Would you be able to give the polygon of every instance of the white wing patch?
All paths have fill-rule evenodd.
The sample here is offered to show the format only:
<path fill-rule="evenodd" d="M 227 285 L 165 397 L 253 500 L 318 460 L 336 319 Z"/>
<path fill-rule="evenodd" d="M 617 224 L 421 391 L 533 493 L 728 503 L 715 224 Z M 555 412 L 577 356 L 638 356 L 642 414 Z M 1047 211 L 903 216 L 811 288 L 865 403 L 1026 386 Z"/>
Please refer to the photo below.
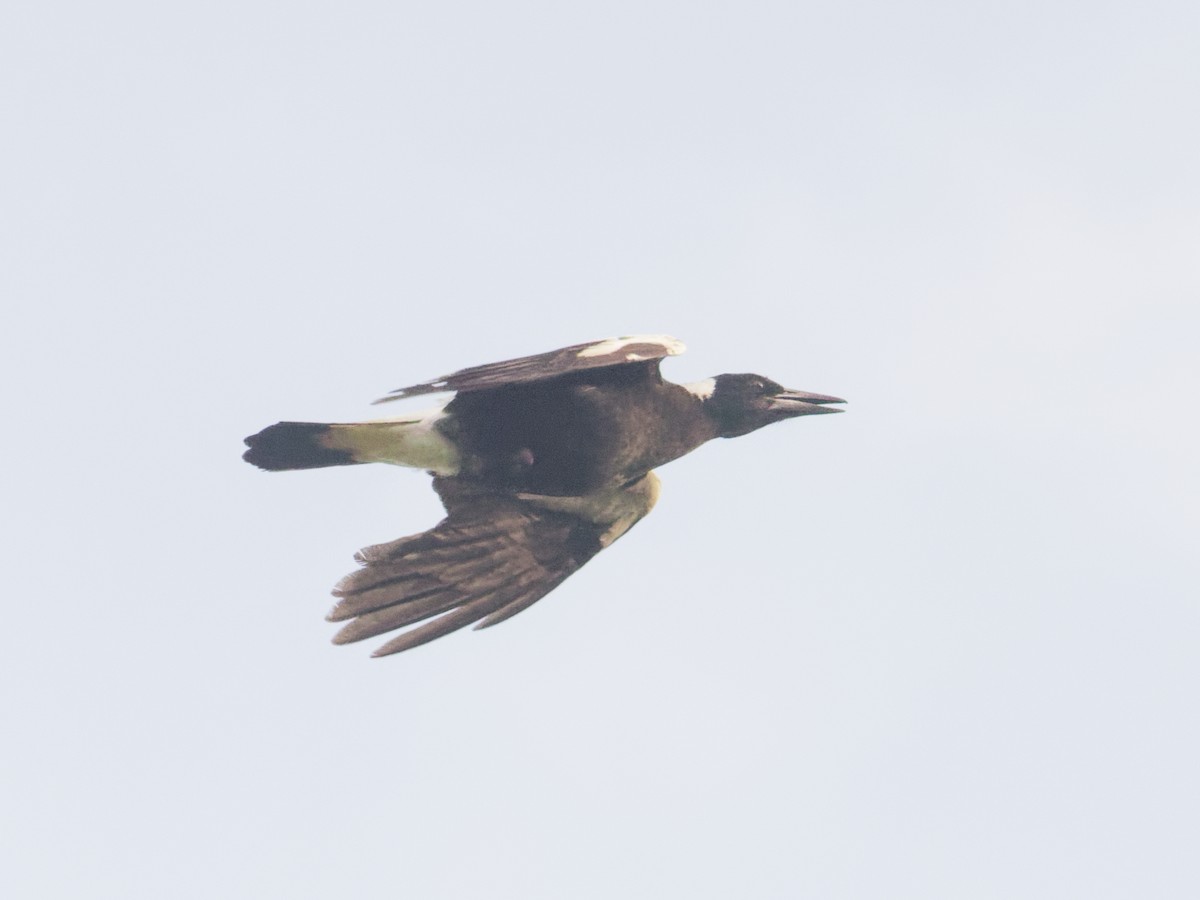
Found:
<path fill-rule="evenodd" d="M 599 356 L 618 355 L 625 347 L 648 344 L 657 345 L 666 350 L 667 355 L 680 355 L 686 350 L 685 346 L 681 341 L 667 335 L 631 335 L 599 341 L 579 351 L 577 355 L 584 358 Z M 651 356 L 645 356 L 636 352 L 624 354 L 627 361 L 656 358 Z"/>
<path fill-rule="evenodd" d="M 715 378 L 709 378 L 681 385 L 689 392 L 701 400 L 705 400 L 711 397 L 715 391 L 716 383 Z"/>

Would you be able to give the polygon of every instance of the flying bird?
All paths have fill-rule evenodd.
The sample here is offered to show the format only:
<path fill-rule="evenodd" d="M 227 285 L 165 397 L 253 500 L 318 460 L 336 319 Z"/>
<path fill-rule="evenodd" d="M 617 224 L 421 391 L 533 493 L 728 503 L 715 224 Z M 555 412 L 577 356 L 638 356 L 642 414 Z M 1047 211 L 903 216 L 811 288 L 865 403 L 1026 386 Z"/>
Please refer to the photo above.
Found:
<path fill-rule="evenodd" d="M 355 556 L 361 567 L 341 580 L 332 591 L 338 599 L 327 619 L 346 623 L 332 640 L 341 645 L 409 627 L 375 650 L 374 657 L 402 652 L 473 623 L 477 629 L 491 626 L 529 607 L 630 529 L 655 506 L 661 484 L 653 470 L 718 437 L 736 437 L 781 420 L 812 414 L 842 412 L 840 398 L 792 390 L 755 374 L 724 374 L 689 384 L 674 384 L 661 378 L 660 360 L 683 352 L 684 344 L 666 335 L 637 335 L 578 344 L 551 352 L 463 369 L 433 381 L 395 390 L 376 403 L 442 392 L 454 392 L 454 397 L 438 409 L 393 419 L 348 423 L 279 422 L 246 439 L 245 461 L 271 471 L 383 462 L 428 470 L 447 515 L 429 531 L 363 549 Z"/>

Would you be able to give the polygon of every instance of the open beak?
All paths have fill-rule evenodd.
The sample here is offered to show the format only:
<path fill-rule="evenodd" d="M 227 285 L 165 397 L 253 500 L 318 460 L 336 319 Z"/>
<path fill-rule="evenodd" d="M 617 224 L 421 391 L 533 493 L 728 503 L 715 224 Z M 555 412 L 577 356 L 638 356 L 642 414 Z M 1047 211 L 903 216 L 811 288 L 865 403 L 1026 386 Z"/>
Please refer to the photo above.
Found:
<path fill-rule="evenodd" d="M 788 416 L 796 416 L 814 414 L 837 413 L 844 412 L 842 408 L 829 406 L 829 404 L 843 404 L 848 402 L 840 398 L 832 396 L 792 390 L 786 390 L 770 398 L 770 403 L 773 408 Z"/>

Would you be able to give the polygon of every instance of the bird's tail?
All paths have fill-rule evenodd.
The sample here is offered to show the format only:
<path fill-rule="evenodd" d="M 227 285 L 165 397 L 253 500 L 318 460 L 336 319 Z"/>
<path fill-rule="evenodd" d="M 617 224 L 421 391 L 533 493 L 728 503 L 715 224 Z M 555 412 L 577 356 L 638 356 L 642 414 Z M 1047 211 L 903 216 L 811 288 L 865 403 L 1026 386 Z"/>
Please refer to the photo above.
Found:
<path fill-rule="evenodd" d="M 244 460 L 262 469 L 272 471 L 316 468 L 378 462 L 428 469 L 442 475 L 458 474 L 460 459 L 457 449 L 434 425 L 445 415 L 438 412 L 402 419 L 356 423 L 279 422 L 245 439 L 248 449 L 243 456 Z"/>

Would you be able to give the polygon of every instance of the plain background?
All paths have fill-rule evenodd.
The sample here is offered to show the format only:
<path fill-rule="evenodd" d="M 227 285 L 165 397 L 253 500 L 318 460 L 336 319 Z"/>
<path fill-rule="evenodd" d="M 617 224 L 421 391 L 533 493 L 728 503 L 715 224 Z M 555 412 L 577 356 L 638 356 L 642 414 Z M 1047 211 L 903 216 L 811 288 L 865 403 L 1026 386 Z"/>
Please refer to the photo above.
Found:
<path fill-rule="evenodd" d="M 0 893 L 15 898 L 1192 898 L 1200 895 L 1200 582 L 1196 403 L 1200 380 L 1200 8 L 1193 2 L 607 2 L 73 3 L 8 1 L 0 14 L 0 264 L 5 610 L 1 641 Z M 692 349 L 663 368 L 676 381 L 741 370 L 851 400 L 847 415 L 796 421 L 705 449 L 664 469 L 661 504 L 636 530 L 533 609 L 487 633 L 464 632 L 398 658 L 371 661 L 368 646 L 331 647 L 328 592 L 360 546 L 428 528 L 441 513 L 423 473 L 376 467 L 266 475 L 240 462 L 241 438 L 279 419 L 351 420 L 381 413 L 367 402 L 390 389 L 468 365 L 628 332 L 674 333 Z"/>

